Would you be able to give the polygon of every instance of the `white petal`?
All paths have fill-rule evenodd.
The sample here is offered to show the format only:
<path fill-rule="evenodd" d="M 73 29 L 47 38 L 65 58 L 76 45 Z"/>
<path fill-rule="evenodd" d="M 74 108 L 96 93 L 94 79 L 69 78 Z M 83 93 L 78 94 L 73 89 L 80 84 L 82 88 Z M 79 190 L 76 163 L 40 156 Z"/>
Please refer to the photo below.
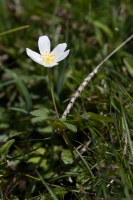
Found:
<path fill-rule="evenodd" d="M 63 53 L 67 46 L 67 44 L 65 43 L 63 43 L 58 45 L 53 49 L 54 50 L 50 53 L 53 53 L 57 55 L 57 57 L 61 56 L 59 55 Z"/>
<path fill-rule="evenodd" d="M 27 48 L 26 49 L 27 55 L 33 60 L 36 62 L 40 64 L 41 60 L 40 57 L 41 55 Z"/>
<path fill-rule="evenodd" d="M 39 50 L 41 54 L 46 53 L 46 51 L 50 52 L 50 41 L 48 37 L 46 36 L 43 36 L 39 37 L 38 43 L 39 49 Z"/>
<path fill-rule="evenodd" d="M 49 68 L 54 66 L 59 64 L 55 62 L 54 63 L 48 64 L 46 64 L 42 63 L 43 66 L 48 67 L 49 67 Z"/>
<path fill-rule="evenodd" d="M 70 51 L 71 50 L 66 50 L 68 51 L 63 52 L 60 56 L 56 58 L 56 62 L 58 62 L 66 58 L 68 55 Z"/>

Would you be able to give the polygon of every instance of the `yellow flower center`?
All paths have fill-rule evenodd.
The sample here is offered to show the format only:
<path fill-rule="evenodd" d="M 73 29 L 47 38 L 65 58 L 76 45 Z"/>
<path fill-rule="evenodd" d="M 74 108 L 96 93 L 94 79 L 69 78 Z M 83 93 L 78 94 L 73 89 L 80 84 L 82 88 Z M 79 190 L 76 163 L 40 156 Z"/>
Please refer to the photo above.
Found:
<path fill-rule="evenodd" d="M 56 56 L 55 54 L 51 53 L 50 54 L 47 50 L 46 53 L 41 55 L 41 58 L 42 62 L 47 63 L 45 64 L 50 64 L 54 62 L 55 62 Z"/>

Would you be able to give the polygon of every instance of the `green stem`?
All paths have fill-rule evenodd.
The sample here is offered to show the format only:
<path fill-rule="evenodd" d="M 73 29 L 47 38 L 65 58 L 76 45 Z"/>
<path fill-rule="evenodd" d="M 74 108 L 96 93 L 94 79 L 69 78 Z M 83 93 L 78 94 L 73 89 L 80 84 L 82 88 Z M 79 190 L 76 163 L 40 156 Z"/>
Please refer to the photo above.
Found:
<path fill-rule="evenodd" d="M 48 75 L 50 86 L 51 95 L 54 106 L 57 117 L 58 119 L 59 117 L 58 110 L 57 109 L 54 96 L 53 87 L 52 82 L 50 69 L 48 69 Z"/>

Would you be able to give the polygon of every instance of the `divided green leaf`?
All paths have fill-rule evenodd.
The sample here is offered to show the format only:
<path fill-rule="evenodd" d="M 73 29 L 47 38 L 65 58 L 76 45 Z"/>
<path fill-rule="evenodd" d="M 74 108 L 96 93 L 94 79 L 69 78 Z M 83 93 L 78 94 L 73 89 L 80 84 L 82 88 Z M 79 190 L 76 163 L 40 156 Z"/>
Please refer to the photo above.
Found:
<path fill-rule="evenodd" d="M 44 121 L 48 118 L 48 114 L 43 110 L 38 110 L 40 109 L 36 110 L 35 110 L 29 113 L 33 116 L 36 116 L 34 117 L 33 117 L 31 121 L 33 122 L 31 123 L 35 123 Z"/>

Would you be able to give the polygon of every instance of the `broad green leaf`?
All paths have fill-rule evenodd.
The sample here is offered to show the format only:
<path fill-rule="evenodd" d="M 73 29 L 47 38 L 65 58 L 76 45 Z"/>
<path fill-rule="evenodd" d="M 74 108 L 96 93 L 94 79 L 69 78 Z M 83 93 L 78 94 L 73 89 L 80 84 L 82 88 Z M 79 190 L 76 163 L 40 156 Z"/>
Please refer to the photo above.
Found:
<path fill-rule="evenodd" d="M 8 153 L 9 149 L 14 142 L 16 140 L 13 139 L 8 141 L 7 140 L 6 144 L 3 145 L 0 149 L 0 155 L 1 157 L 5 157 Z"/>
<path fill-rule="evenodd" d="M 81 117 L 85 119 L 89 119 L 90 118 L 90 114 L 86 112 L 82 114 Z"/>
<path fill-rule="evenodd" d="M 37 163 L 35 164 L 39 163 L 40 159 L 41 161 L 41 157 L 39 156 L 35 156 L 31 158 L 27 161 L 30 163 Z"/>
<path fill-rule="evenodd" d="M 43 110 L 38 110 L 40 109 L 32 111 L 29 113 L 34 116 L 40 117 L 44 117 L 47 118 L 48 117 L 47 113 Z"/>
<path fill-rule="evenodd" d="M 46 134 L 50 133 L 51 135 L 52 131 L 52 127 L 50 126 L 48 126 L 44 128 L 40 127 L 38 127 L 38 132 L 41 133 L 48 133 Z"/>
<path fill-rule="evenodd" d="M 56 120 L 55 119 L 51 125 L 53 126 L 53 129 L 57 130 L 55 129 L 59 129 L 61 132 L 61 130 L 68 129 L 72 131 L 73 132 L 77 132 L 77 128 L 73 125 L 67 122 L 66 121 L 66 120 L 61 118 L 61 119 Z"/>
<path fill-rule="evenodd" d="M 64 163 L 67 164 L 68 164 L 73 160 L 70 150 L 66 149 L 63 149 L 61 155 L 61 157 Z"/>
<path fill-rule="evenodd" d="M 73 132 L 77 132 L 77 128 L 73 125 L 65 122 L 62 122 L 67 128 Z"/>
<path fill-rule="evenodd" d="M 33 116 L 36 116 L 34 117 L 33 117 L 31 121 L 33 122 L 31 123 L 35 123 L 44 121 L 48 118 L 48 114 L 43 110 L 38 110 L 40 109 L 32 111 L 29 113 Z"/>
<path fill-rule="evenodd" d="M 44 117 L 33 117 L 31 120 L 32 123 L 35 123 L 45 121 L 47 119 L 44 115 Z"/>

